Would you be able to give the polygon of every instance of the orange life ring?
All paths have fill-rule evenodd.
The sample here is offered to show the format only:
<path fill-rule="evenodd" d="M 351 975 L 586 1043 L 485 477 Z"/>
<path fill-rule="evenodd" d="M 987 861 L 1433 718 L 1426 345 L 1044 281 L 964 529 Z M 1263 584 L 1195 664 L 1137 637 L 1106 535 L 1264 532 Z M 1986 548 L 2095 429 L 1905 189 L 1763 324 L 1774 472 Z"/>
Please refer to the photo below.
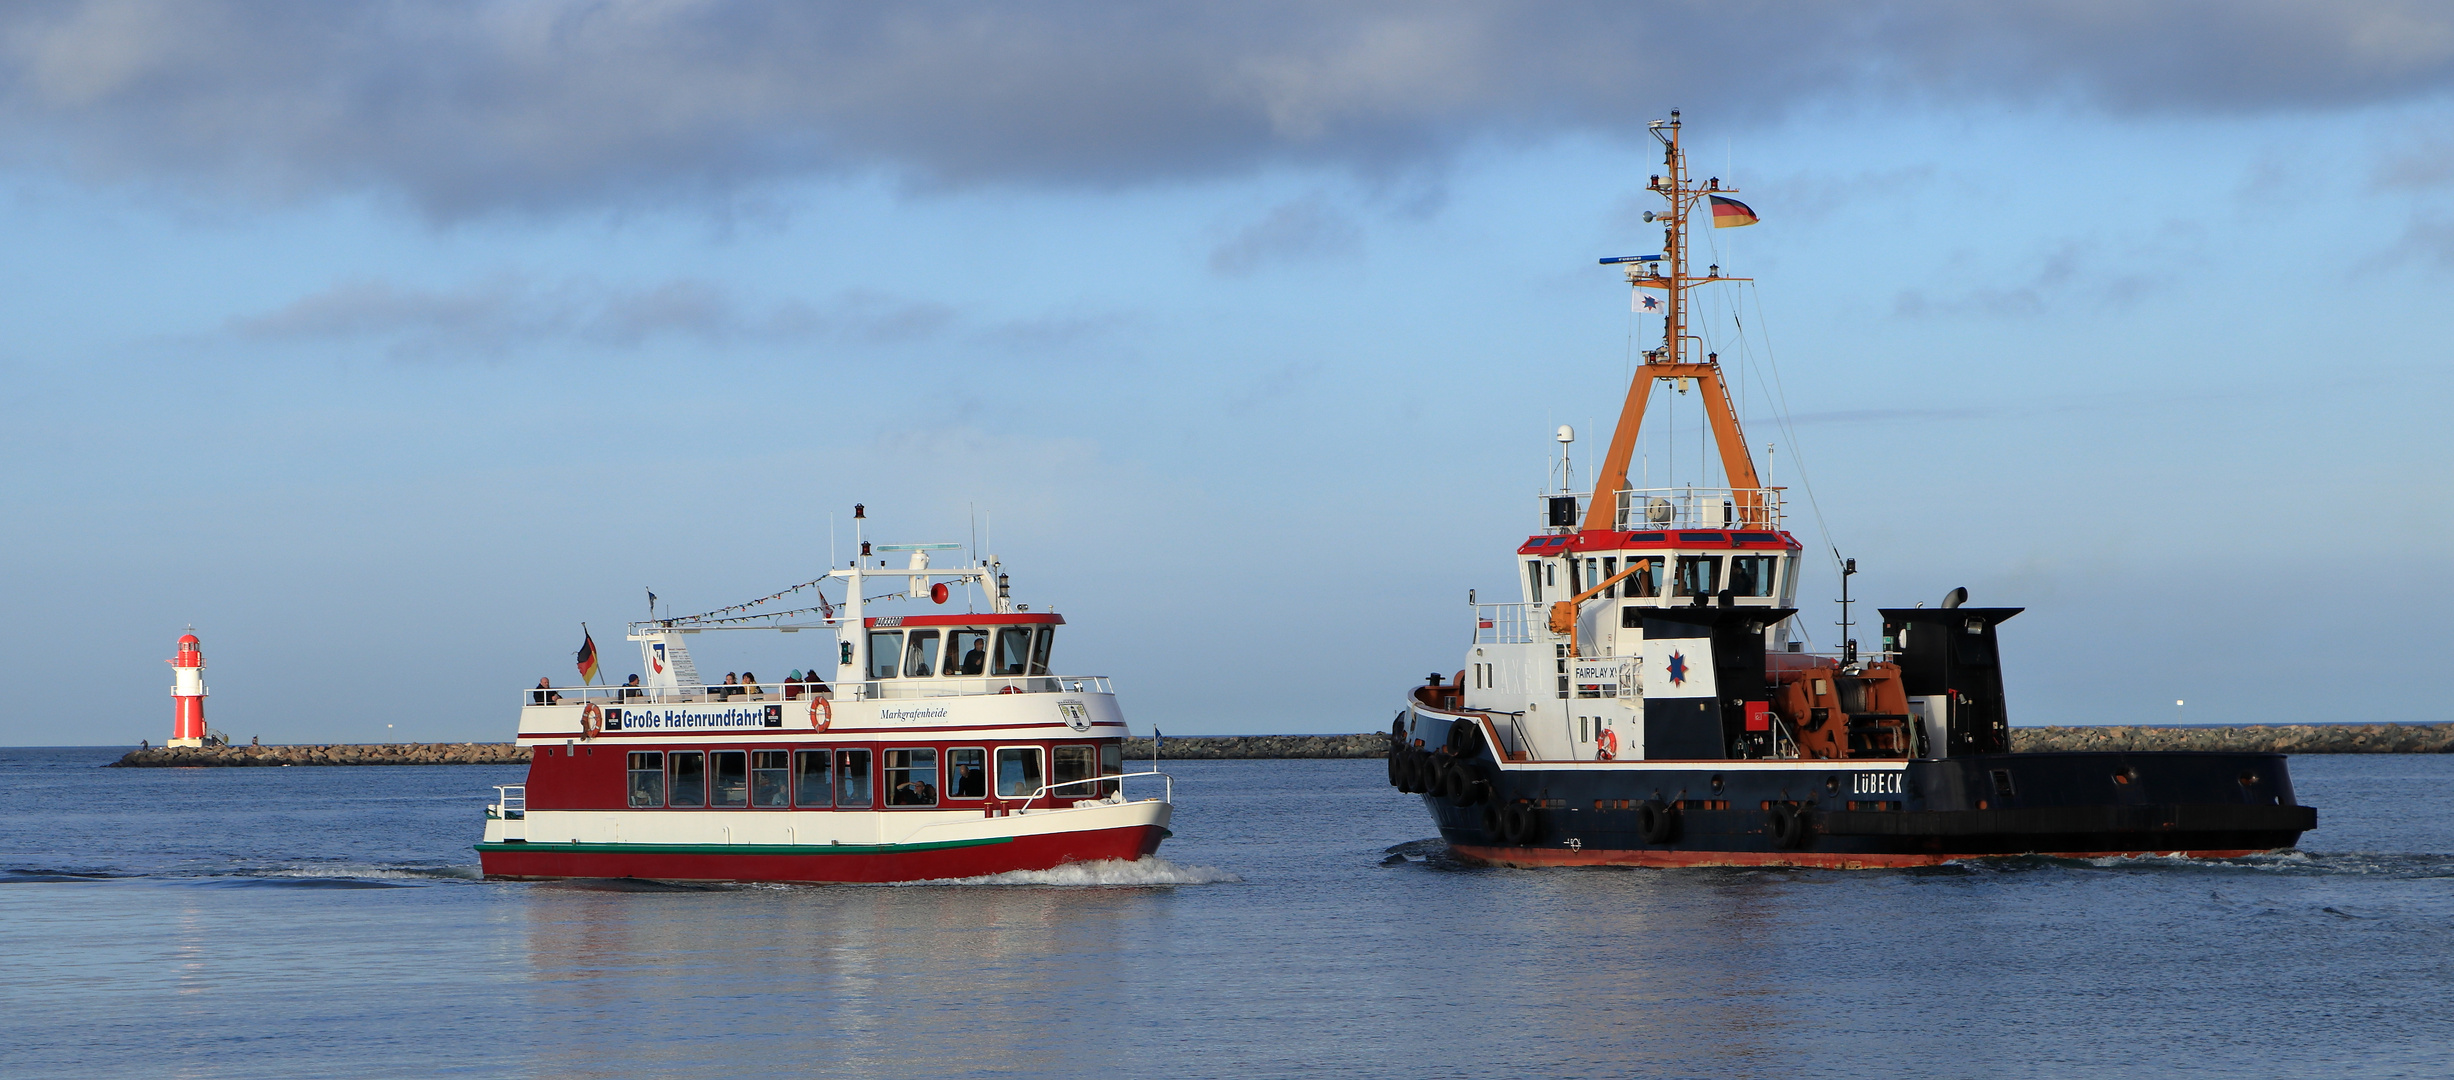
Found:
<path fill-rule="evenodd" d="M 1023 692 L 1020 688 L 1012 685 L 1007 685 L 998 692 L 1001 694 L 1015 694 Z"/>
<path fill-rule="evenodd" d="M 813 693 L 810 698 L 809 719 L 814 729 L 820 731 L 827 730 L 831 723 L 832 716 L 831 705 L 828 700 Z"/>
<path fill-rule="evenodd" d="M 581 717 L 582 738 L 589 739 L 595 738 L 602 728 L 602 711 L 596 703 L 590 702 L 583 706 Z"/>
<path fill-rule="evenodd" d="M 1597 736 L 1597 761 L 1614 761 L 1618 751 L 1618 740 L 1614 729 L 1603 727 Z"/>

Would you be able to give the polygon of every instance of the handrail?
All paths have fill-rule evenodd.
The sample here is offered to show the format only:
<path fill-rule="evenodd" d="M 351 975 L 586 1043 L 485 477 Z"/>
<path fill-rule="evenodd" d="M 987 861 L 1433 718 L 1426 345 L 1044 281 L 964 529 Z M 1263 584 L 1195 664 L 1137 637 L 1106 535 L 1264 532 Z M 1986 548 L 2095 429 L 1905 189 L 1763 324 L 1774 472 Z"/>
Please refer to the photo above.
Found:
<path fill-rule="evenodd" d="M 1111 677 L 1103 675 L 1053 676 L 1004 676 L 916 677 L 827 684 L 815 694 L 831 700 L 855 700 L 1053 693 L 1113 693 Z M 607 705 L 804 701 L 811 695 L 810 684 L 760 683 L 754 693 L 746 687 L 706 684 L 673 687 L 583 686 L 527 687 L 519 692 L 523 706 L 600 704 Z M 886 690 L 910 688 L 910 693 L 890 693 Z M 549 693 L 553 700 L 538 700 Z"/>
<path fill-rule="evenodd" d="M 499 820 L 524 817 L 525 807 L 525 784 L 511 785 L 493 785 L 498 793 L 496 802 L 486 808 L 488 817 Z"/>
<path fill-rule="evenodd" d="M 1121 799 L 1124 793 L 1123 781 L 1130 778 L 1157 776 L 1162 778 L 1165 785 L 1165 792 L 1161 801 L 1173 805 L 1172 775 L 1155 769 L 1136 772 L 1101 775 L 1085 779 L 1046 783 L 1018 804 L 1012 805 L 1009 812 L 1019 812 L 1031 809 L 1031 804 L 1058 788 L 1067 788 L 1099 783 L 1109 780 L 1119 781 L 1115 795 Z M 1000 795 L 996 799 L 1002 803 L 1012 797 Z"/>

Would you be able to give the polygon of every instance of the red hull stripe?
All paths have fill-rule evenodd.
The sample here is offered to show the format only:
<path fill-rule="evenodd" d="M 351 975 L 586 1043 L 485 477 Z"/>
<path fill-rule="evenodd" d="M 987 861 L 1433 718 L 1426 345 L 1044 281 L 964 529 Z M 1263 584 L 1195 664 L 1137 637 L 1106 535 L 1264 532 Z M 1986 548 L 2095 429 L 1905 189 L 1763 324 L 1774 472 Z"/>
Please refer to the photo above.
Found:
<path fill-rule="evenodd" d="M 478 845 L 484 874 L 490 878 L 537 879 L 588 878 L 636 878 L 660 880 L 839 883 L 875 883 L 976 877 L 1020 870 L 1044 870 L 1075 862 L 1137 859 L 1154 853 L 1167 831 L 1148 825 L 1102 830 L 996 838 L 988 841 L 894 845 L 688 845 L 535 843 Z"/>
<path fill-rule="evenodd" d="M 1511 867 L 1607 866 L 1681 867 L 1766 866 L 1836 869 L 1890 868 L 1931 866 L 1962 859 L 2005 857 L 1997 854 L 1761 852 L 1726 852 L 1632 849 L 1542 849 L 1452 845 L 1453 852 L 1474 862 Z M 2236 858 L 2263 853 L 2264 849 L 2167 851 L 2137 850 L 2032 853 L 2051 858 L 2093 858 L 2168 855 L 2213 859 Z"/>

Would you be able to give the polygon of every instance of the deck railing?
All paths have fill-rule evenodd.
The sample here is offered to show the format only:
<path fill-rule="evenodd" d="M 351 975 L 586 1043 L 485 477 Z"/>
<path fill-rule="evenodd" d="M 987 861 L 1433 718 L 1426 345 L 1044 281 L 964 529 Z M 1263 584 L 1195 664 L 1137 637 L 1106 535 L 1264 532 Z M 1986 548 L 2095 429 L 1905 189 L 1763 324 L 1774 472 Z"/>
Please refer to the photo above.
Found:
<path fill-rule="evenodd" d="M 890 679 L 828 684 L 818 694 L 837 700 L 898 699 L 1036 693 L 1113 693 L 1110 676 L 1013 676 Z M 578 705 L 592 702 L 604 705 L 775 702 L 805 700 L 813 690 L 809 684 L 759 683 L 756 688 L 715 684 L 667 688 L 612 686 L 584 686 L 531 687 L 520 692 L 523 705 Z"/>
<path fill-rule="evenodd" d="M 1534 628 L 1547 625 L 1547 605 L 1517 604 L 1476 604 L 1475 609 L 1476 629 L 1472 644 L 1521 644 L 1534 642 Z"/>
<path fill-rule="evenodd" d="M 524 818 L 525 806 L 525 785 L 495 785 L 498 795 L 496 801 L 487 807 L 487 817 L 491 819 L 504 820 Z"/>
<path fill-rule="evenodd" d="M 1783 488 L 1774 487 L 1747 489 L 1690 487 L 1623 489 L 1619 494 L 1616 522 L 1620 530 L 1675 529 L 1777 529 L 1782 521 Z"/>

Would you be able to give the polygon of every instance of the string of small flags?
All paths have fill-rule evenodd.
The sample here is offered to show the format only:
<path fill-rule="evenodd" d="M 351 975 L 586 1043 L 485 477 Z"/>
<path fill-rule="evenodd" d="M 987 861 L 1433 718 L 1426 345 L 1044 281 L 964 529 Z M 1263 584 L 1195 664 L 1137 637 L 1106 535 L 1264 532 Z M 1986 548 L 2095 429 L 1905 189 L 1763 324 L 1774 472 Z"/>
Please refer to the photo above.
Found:
<path fill-rule="evenodd" d="M 827 579 L 823 577 L 797 585 L 762 598 L 694 615 L 668 618 L 660 621 L 670 623 L 709 621 L 727 622 L 736 620 L 716 618 L 738 612 L 742 612 L 818 585 Z M 831 607 L 821 591 L 819 609 L 827 611 L 832 618 Z"/>

